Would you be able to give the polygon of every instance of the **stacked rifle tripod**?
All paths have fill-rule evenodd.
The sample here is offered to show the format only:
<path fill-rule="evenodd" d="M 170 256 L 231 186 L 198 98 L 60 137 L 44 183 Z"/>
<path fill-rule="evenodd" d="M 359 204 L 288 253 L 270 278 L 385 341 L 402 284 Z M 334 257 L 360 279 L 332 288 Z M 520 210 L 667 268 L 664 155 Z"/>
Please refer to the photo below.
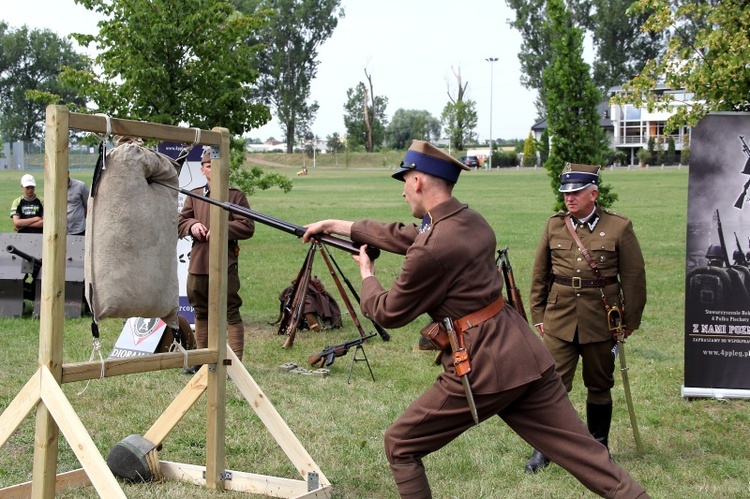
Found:
<path fill-rule="evenodd" d="M 282 348 L 286 349 L 293 346 L 296 333 L 301 321 L 307 292 L 312 276 L 312 267 L 316 251 L 320 251 L 330 274 L 351 317 L 360 334 L 359 338 L 336 345 L 326 347 L 318 354 L 314 354 L 308 357 L 308 362 L 319 367 L 323 367 L 331 365 L 336 357 L 345 355 L 351 347 L 355 347 L 354 353 L 347 383 L 350 381 L 353 367 L 356 362 L 365 362 L 373 380 L 375 379 L 363 346 L 364 342 L 376 334 L 367 335 L 359 320 L 356 312 L 342 284 L 339 273 L 359 305 L 360 297 L 351 283 L 346 277 L 325 244 L 318 242 L 312 242 L 302 266 L 292 286 L 289 300 L 282 304 L 282 314 L 278 331 L 279 335 L 286 335 Z M 376 322 L 370 321 L 384 342 L 390 340 L 390 335 Z"/>

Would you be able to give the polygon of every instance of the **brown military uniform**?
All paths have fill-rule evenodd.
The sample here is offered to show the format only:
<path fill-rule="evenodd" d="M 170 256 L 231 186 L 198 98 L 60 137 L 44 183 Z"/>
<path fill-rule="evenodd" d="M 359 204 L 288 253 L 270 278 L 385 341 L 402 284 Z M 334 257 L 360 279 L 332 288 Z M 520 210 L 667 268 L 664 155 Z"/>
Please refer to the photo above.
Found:
<path fill-rule="evenodd" d="M 241 360 L 244 347 L 244 328 L 239 310 L 243 302 L 239 294 L 240 284 L 238 273 L 238 259 L 235 251 L 238 240 L 249 239 L 254 233 L 254 220 L 230 213 L 227 229 L 229 244 L 228 252 L 227 305 L 228 340 L 233 351 Z M 189 301 L 195 312 L 196 324 L 196 338 L 199 348 L 207 347 L 206 324 L 208 313 L 209 263 L 209 241 L 200 241 L 194 240 L 190 255 L 189 272 L 186 286 Z M 191 235 L 190 228 L 196 223 L 200 222 L 210 230 L 210 213 L 211 203 L 188 196 L 179 217 L 178 224 L 178 232 L 180 237 Z M 249 204 L 245 195 L 240 189 L 229 187 L 228 202 L 247 208 Z M 209 196 L 206 186 L 191 190 L 197 194 Z"/>
<path fill-rule="evenodd" d="M 609 329 L 606 310 L 598 287 L 573 288 L 570 284 L 555 282 L 553 276 L 571 278 L 594 279 L 596 275 L 582 254 L 565 224 L 564 212 L 559 212 L 548 219 L 536 253 L 531 288 L 531 315 L 533 324 L 543 323 L 545 342 L 556 361 L 556 368 L 570 392 L 579 354 L 583 355 L 584 382 L 589 390 L 588 401 L 598 404 L 611 403 L 610 390 L 614 383 L 614 356 L 609 352 L 615 344 Z M 628 218 L 597 207 L 594 216 L 586 223 L 577 225 L 576 232 L 598 267 L 601 277 L 619 276 L 619 281 L 606 285 L 603 289 L 609 306 L 623 306 L 620 300 L 620 284 L 624 299 L 623 323 L 629 329 L 635 330 L 640 326 L 642 314 L 646 301 L 646 282 L 643 256 L 631 222 Z M 568 346 L 572 343 L 576 345 L 575 349 Z"/>
<path fill-rule="evenodd" d="M 480 421 L 498 415 L 525 440 L 541 449 L 593 491 L 605 497 L 637 497 L 646 494 L 642 487 L 610 459 L 607 449 L 592 438 L 571 405 L 554 369 L 552 358 L 528 325 L 511 307 L 505 306 L 497 315 L 465 332 L 465 342 L 472 361 L 472 371 L 469 375 Z M 370 244 L 387 251 L 405 255 L 402 271 L 388 291 L 373 276 L 362 282 L 361 307 L 365 315 L 386 327 L 401 327 L 425 313 L 436 321 L 448 317 L 458 319 L 485 307 L 502 295 L 502 279 L 494 263 L 496 240 L 492 229 L 480 215 L 452 198 L 430 211 L 432 224 L 425 230 L 409 224 L 356 221 L 350 229 L 354 242 Z M 432 386 L 411 405 L 385 433 L 386 454 L 402 497 L 426 498 L 432 497 L 421 460 L 425 455 L 441 448 L 474 425 L 461 382 L 448 355 L 443 355 L 443 371 Z"/>

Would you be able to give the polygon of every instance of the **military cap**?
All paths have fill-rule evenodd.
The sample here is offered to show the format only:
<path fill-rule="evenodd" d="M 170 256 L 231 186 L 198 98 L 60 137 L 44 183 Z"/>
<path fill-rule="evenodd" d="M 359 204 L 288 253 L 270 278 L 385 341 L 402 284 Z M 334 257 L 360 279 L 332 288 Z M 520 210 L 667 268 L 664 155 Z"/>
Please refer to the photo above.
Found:
<path fill-rule="evenodd" d="M 587 165 L 567 163 L 562 172 L 560 177 L 561 185 L 558 192 L 573 192 L 581 190 L 591 185 L 598 185 L 600 167 L 593 165 Z"/>
<path fill-rule="evenodd" d="M 444 179 L 452 183 L 456 183 L 462 170 L 470 170 L 470 168 L 451 156 L 428 142 L 420 140 L 414 140 L 399 168 L 392 176 L 396 180 L 404 181 L 403 177 L 405 173 L 413 169 L 419 171 Z"/>

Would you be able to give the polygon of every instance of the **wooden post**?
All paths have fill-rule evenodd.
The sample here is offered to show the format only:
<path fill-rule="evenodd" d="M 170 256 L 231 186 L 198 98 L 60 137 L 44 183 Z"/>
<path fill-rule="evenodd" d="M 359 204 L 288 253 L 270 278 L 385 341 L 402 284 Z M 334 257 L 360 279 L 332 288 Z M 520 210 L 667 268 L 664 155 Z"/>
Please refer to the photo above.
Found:
<path fill-rule="evenodd" d="M 226 294 L 227 284 L 228 250 L 227 230 L 228 212 L 217 205 L 211 205 L 210 212 L 209 273 L 211 277 L 209 286 L 208 349 L 219 351 L 216 366 L 209 366 L 207 392 L 206 485 L 209 489 L 224 490 L 222 474 L 225 470 L 225 439 L 226 383 L 227 373 L 225 364 L 227 337 L 227 299 Z M 210 197 L 222 202 L 228 202 L 229 149 L 229 131 L 224 128 L 215 128 L 221 135 L 221 144 L 219 150 L 220 158 L 212 157 Z M 212 153 L 217 150 L 212 147 Z"/>
<path fill-rule="evenodd" d="M 66 242 L 68 146 L 69 111 L 65 106 L 48 106 L 47 111 L 45 153 L 44 191 L 45 209 L 43 232 L 42 274 L 41 291 L 39 357 L 39 366 L 46 366 L 56 381 L 60 384 L 62 372 L 62 345 L 64 318 L 64 292 Z M 55 493 L 59 429 L 45 404 L 39 404 L 37 408 L 33 473 L 32 498 L 53 498 Z"/>

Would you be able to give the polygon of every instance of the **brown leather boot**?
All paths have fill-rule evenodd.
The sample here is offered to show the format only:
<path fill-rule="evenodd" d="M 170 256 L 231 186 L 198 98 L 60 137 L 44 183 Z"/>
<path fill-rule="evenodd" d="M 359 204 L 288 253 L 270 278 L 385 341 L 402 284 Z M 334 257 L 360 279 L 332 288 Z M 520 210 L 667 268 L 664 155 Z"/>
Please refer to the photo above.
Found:
<path fill-rule="evenodd" d="M 208 344 L 208 324 L 207 319 L 199 319 L 195 318 L 195 335 L 197 348 L 207 348 Z"/>
<path fill-rule="evenodd" d="M 238 358 L 242 360 L 243 356 L 245 337 L 244 325 L 241 323 L 229 324 L 227 326 L 227 334 L 229 346 Z"/>
<path fill-rule="evenodd" d="M 208 344 L 207 342 L 208 338 L 208 326 L 207 319 L 201 319 L 195 318 L 195 336 L 196 348 L 207 348 Z M 201 365 L 186 367 L 182 372 L 182 374 L 193 375 L 200 369 Z"/>
<path fill-rule="evenodd" d="M 399 494 L 402 499 L 432 499 L 430 487 L 421 461 L 417 461 L 412 463 L 394 464 L 390 464 L 394 479 L 396 483 Z"/>

